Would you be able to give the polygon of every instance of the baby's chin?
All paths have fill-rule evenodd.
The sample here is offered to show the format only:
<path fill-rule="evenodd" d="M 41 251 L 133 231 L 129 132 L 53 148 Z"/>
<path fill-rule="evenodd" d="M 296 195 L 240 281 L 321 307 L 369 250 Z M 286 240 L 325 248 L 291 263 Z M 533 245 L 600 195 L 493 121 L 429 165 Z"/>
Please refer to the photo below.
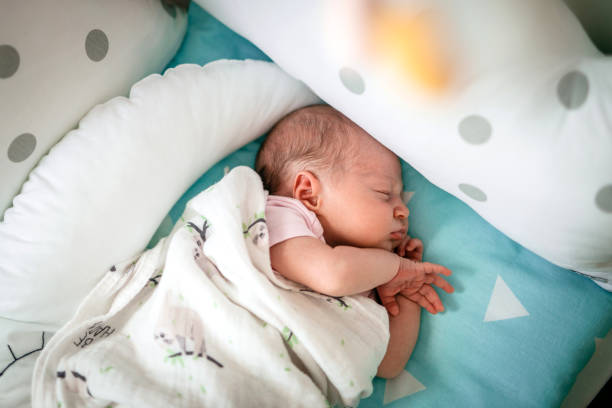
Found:
<path fill-rule="evenodd" d="M 383 241 L 379 247 L 379 248 L 384 249 L 391 252 L 394 252 L 401 242 L 401 240 L 386 240 L 384 241 Z"/>

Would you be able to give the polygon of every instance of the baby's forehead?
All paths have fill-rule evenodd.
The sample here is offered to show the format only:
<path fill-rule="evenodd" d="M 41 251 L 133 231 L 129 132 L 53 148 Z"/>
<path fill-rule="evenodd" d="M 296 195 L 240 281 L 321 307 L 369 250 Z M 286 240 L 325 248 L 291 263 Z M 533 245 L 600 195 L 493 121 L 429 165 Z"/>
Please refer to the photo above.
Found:
<path fill-rule="evenodd" d="M 363 180 L 367 182 L 378 182 L 388 184 L 393 187 L 403 184 L 401 172 L 390 171 L 390 169 L 379 168 L 371 166 L 366 167 L 368 168 L 362 168 L 360 175 Z"/>
<path fill-rule="evenodd" d="M 367 168 L 371 168 L 372 170 L 379 169 L 382 167 L 389 172 L 393 173 L 397 172 L 401 173 L 401 166 L 398 157 L 391 151 L 367 133 L 364 132 L 349 139 L 353 139 L 353 144 L 355 155 L 354 154 L 355 163 Z"/>
<path fill-rule="evenodd" d="M 387 158 L 379 157 L 377 161 L 375 157 L 370 160 L 364 161 L 353 166 L 353 172 L 361 179 L 363 183 L 371 185 L 386 186 L 391 189 L 403 189 L 403 183 L 401 166 L 396 156 L 387 156 Z"/>

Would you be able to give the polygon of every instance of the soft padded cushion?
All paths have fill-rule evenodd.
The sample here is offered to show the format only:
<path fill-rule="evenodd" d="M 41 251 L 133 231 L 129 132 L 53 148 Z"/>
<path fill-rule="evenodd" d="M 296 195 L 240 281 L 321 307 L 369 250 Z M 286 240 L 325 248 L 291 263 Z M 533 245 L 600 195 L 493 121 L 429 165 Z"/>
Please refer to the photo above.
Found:
<path fill-rule="evenodd" d="M 494 226 L 525 247 L 560 266 L 593 275 L 607 288 L 612 290 L 612 124 L 608 113 L 612 111 L 612 59 L 601 54 L 593 45 L 576 19 L 562 1 L 517 2 L 513 0 L 448 2 L 365 2 L 380 5 L 376 15 L 361 14 L 352 7 L 364 2 L 309 0 L 264 0 L 253 7 L 249 0 L 197 0 L 207 10 L 260 48 L 290 74 L 303 81 L 324 100 L 335 106 L 407 161 L 432 182 L 467 203 Z M 357 27 L 376 29 L 378 43 Z M 394 13 L 402 4 L 414 7 Z"/>
<path fill-rule="evenodd" d="M 0 135 L 0 218 L 21 187 L 30 171 L 57 141 L 77 125 L 78 120 L 96 104 L 118 95 L 125 95 L 136 81 L 152 73 L 161 71 L 179 47 L 185 31 L 187 20 L 185 12 L 160 0 L 117 0 L 93 1 L 71 0 L 60 2 L 41 0 L 3 0 L 0 4 L 0 113 L 2 128 Z"/>
<path fill-rule="evenodd" d="M 228 28 L 196 4 L 191 4 L 188 13 L 188 28 L 180 49 L 170 62 L 168 68 L 187 63 L 195 63 L 203 65 L 217 59 L 251 59 L 271 61 L 264 53 L 247 40 Z M 159 240 L 170 233 L 175 223 L 182 214 L 188 200 L 201 191 L 201 180 L 191 186 L 173 207 L 169 213 L 163 220 L 149 243 L 147 247 L 153 247 Z M 255 162 L 247 164 L 253 168 Z M 204 178 L 209 180 L 210 175 Z"/>
<path fill-rule="evenodd" d="M 219 159 L 265 132 L 286 113 L 319 100 L 302 84 L 288 76 L 273 63 L 259 61 L 217 61 L 205 66 L 185 65 L 169 70 L 163 76 L 151 75 L 133 86 L 129 99 L 118 97 L 96 107 L 81 120 L 79 128 L 67 134 L 35 168 L 0 225 L 0 308 L 3 317 L 60 325 L 70 317 L 76 306 L 112 264 L 132 256 L 143 248 L 173 204 L 198 177 Z"/>

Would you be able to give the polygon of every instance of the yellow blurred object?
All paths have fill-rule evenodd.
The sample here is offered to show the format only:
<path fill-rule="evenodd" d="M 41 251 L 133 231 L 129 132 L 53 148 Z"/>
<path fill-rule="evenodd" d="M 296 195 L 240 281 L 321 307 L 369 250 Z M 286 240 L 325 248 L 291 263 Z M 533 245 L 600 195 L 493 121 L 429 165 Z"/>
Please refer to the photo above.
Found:
<path fill-rule="evenodd" d="M 402 7 L 372 2 L 369 11 L 369 48 L 377 63 L 383 64 L 400 78 L 409 79 L 430 91 L 439 92 L 448 86 L 450 79 L 450 64 L 445 57 L 442 45 L 439 25 L 436 20 L 434 12 L 423 11 L 416 14 Z"/>

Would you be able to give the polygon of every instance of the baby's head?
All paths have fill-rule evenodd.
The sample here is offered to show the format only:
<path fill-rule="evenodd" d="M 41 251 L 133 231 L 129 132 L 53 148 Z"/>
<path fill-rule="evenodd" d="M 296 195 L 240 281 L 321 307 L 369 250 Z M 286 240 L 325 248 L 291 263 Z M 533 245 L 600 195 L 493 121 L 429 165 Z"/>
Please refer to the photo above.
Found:
<path fill-rule="evenodd" d="M 312 172 L 319 177 L 336 177 L 344 172 L 349 167 L 358 147 L 354 135 L 356 125 L 338 111 L 327 105 L 313 105 L 295 111 L 284 117 L 272 128 L 257 155 L 255 167 L 262 179 L 265 188 L 272 194 L 286 196 L 293 196 L 293 187 L 295 176 L 299 171 L 307 170 Z"/>
<path fill-rule="evenodd" d="M 299 200 L 310 210 L 315 212 L 324 229 L 324 236 L 329 245 L 347 244 L 366 247 L 394 248 L 388 235 L 397 236 L 394 232 L 406 230 L 408 211 L 401 199 L 402 185 L 400 160 L 389 150 L 341 113 L 327 105 L 313 105 L 293 112 L 279 121 L 270 132 L 257 155 L 255 167 L 262 178 L 264 186 L 271 194 L 291 197 Z"/>

